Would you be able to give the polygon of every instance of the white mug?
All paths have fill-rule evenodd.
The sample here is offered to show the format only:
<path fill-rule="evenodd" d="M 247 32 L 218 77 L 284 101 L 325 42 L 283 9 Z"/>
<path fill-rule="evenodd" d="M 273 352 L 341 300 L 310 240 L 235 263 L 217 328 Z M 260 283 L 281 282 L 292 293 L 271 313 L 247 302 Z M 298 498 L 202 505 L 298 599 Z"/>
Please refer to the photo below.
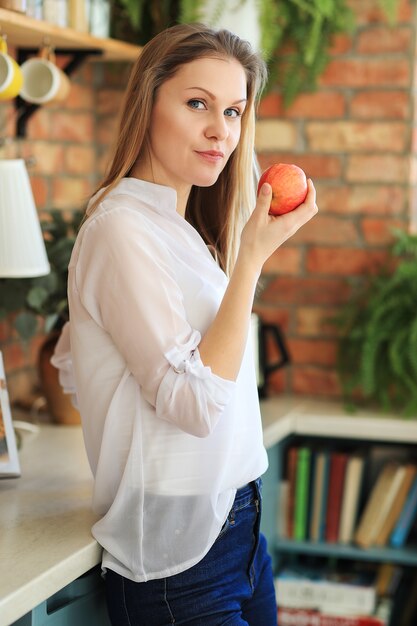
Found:
<path fill-rule="evenodd" d="M 23 77 L 23 85 L 20 93 L 20 97 L 28 102 L 36 104 L 44 104 L 52 102 L 60 102 L 66 99 L 70 90 L 70 81 L 68 77 L 55 63 L 55 56 L 48 50 L 47 57 L 43 56 L 43 51 L 39 57 L 32 58 L 26 61 L 21 65 L 21 69 Z"/>

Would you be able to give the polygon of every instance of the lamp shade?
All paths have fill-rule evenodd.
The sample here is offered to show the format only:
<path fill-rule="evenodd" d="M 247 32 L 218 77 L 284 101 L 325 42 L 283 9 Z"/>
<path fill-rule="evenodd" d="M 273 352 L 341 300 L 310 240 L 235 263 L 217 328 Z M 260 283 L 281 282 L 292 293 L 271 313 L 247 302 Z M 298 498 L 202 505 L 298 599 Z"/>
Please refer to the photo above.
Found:
<path fill-rule="evenodd" d="M 27 170 L 23 159 L 7 160 L 0 160 L 0 277 L 29 277 L 45 275 L 49 273 L 50 269 L 41 228 L 36 209 Z"/>

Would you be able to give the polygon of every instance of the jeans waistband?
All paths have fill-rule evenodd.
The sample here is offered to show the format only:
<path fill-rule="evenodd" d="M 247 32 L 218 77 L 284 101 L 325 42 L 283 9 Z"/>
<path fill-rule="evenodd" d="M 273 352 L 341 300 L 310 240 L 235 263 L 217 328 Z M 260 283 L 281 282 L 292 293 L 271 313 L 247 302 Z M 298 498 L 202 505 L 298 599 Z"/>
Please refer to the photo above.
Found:
<path fill-rule="evenodd" d="M 262 479 L 259 478 L 245 485 L 237 490 L 233 506 L 235 508 L 240 508 L 245 505 L 252 501 L 259 500 L 261 496 Z"/>

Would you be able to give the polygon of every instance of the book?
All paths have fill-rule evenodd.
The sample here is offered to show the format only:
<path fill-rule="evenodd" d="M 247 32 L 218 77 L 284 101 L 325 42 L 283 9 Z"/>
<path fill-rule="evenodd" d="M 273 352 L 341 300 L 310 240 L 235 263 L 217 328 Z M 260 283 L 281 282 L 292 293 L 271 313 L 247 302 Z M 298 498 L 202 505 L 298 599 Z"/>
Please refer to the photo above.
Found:
<path fill-rule="evenodd" d="M 297 452 L 296 474 L 295 491 L 294 518 L 293 539 L 301 541 L 306 539 L 307 519 L 309 491 L 311 449 L 307 447 L 300 447 Z"/>
<path fill-rule="evenodd" d="M 360 518 L 359 523 L 354 535 L 354 540 L 360 547 L 367 548 L 371 546 L 379 529 L 376 525 L 377 521 L 381 514 L 381 511 L 384 507 L 384 502 L 399 468 L 399 463 L 395 461 L 385 464 L 379 474 L 366 502 L 365 507 Z"/>
<path fill-rule="evenodd" d="M 344 488 L 341 508 L 338 541 L 342 543 L 348 543 L 352 540 L 358 512 L 361 486 L 365 461 L 363 456 L 358 455 L 354 455 L 349 457 L 347 464 Z"/>
<path fill-rule="evenodd" d="M 323 541 L 325 537 L 325 520 L 327 504 L 328 483 L 329 473 L 329 461 L 330 457 L 329 452 L 324 450 L 317 452 L 312 483 L 311 506 L 311 510 L 309 532 L 309 539 L 314 542 Z"/>
<path fill-rule="evenodd" d="M 327 542 L 338 542 L 339 530 L 341 507 L 346 468 L 348 457 L 347 453 L 341 452 L 332 452 L 330 456 L 330 467 L 327 504 L 325 538 Z"/>
<path fill-rule="evenodd" d="M 277 529 L 278 537 L 283 539 L 287 539 L 287 527 L 288 509 L 289 487 L 289 481 L 284 479 L 279 482 L 278 486 L 277 505 Z"/>
<path fill-rule="evenodd" d="M 390 546 L 398 548 L 404 546 L 411 528 L 413 522 L 417 516 L 417 477 L 415 477 L 402 510 L 398 519 L 390 536 Z"/>
<path fill-rule="evenodd" d="M 286 464 L 286 475 L 289 485 L 288 489 L 287 512 L 287 538 L 292 539 L 294 535 L 294 519 L 295 497 L 296 476 L 297 456 L 297 446 L 290 446 L 287 451 Z"/>
<path fill-rule="evenodd" d="M 396 592 L 399 584 L 403 575 L 403 567 L 390 563 L 383 563 L 379 566 L 376 581 L 376 593 L 379 598 L 386 597 L 392 597 Z"/>
<path fill-rule="evenodd" d="M 388 622 L 386 619 L 375 616 L 365 616 L 353 615 L 349 616 L 328 614 L 312 609 L 303 609 L 282 607 L 278 607 L 277 614 L 278 622 L 278 626 L 387 626 Z"/>
<path fill-rule="evenodd" d="M 329 613 L 337 613 L 369 615 L 374 613 L 376 602 L 375 574 L 365 571 L 342 575 L 333 573 L 326 570 L 310 570 L 306 567 L 298 569 L 294 567 L 282 569 L 275 578 L 275 586 L 276 598 L 278 606 L 294 608 L 313 609 Z"/>
<path fill-rule="evenodd" d="M 402 510 L 413 481 L 417 472 L 417 467 L 413 464 L 409 464 L 402 466 L 402 472 L 397 475 L 399 475 L 396 493 L 393 494 L 393 499 L 391 504 L 389 497 L 387 503 L 388 511 L 384 518 L 374 543 L 378 546 L 385 546 L 388 540 L 390 534 L 395 524 L 399 517 Z M 394 484 L 393 487 L 393 491 L 395 487 Z"/>

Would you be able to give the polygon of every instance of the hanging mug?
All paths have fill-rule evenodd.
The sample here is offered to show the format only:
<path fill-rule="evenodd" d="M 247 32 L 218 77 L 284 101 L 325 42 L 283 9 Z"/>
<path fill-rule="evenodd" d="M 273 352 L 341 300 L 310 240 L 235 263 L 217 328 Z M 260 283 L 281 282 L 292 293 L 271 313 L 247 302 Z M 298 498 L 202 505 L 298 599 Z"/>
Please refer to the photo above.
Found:
<path fill-rule="evenodd" d="M 56 64 L 55 59 L 55 55 L 49 46 L 42 49 L 39 56 L 30 59 L 24 62 L 21 67 L 23 78 L 23 85 L 20 94 L 21 98 L 30 103 L 39 105 L 54 102 L 60 102 L 66 99 L 70 90 L 70 81 L 67 75 Z"/>
<path fill-rule="evenodd" d="M 275 324 L 266 324 L 262 322 L 257 314 L 252 313 L 251 318 L 251 326 L 253 342 L 256 373 L 257 384 L 259 397 L 262 398 L 266 396 L 266 383 L 269 376 L 272 372 L 282 367 L 290 361 L 289 354 L 285 343 L 284 336 L 279 326 Z M 268 337 L 272 338 L 280 357 L 274 362 L 268 362 L 267 355 L 267 343 Z"/>
<path fill-rule="evenodd" d="M 5 38 L 0 36 L 0 100 L 7 100 L 12 99 L 18 95 L 22 87 L 23 79 L 21 69 L 18 64 L 7 52 L 7 44 Z"/>

